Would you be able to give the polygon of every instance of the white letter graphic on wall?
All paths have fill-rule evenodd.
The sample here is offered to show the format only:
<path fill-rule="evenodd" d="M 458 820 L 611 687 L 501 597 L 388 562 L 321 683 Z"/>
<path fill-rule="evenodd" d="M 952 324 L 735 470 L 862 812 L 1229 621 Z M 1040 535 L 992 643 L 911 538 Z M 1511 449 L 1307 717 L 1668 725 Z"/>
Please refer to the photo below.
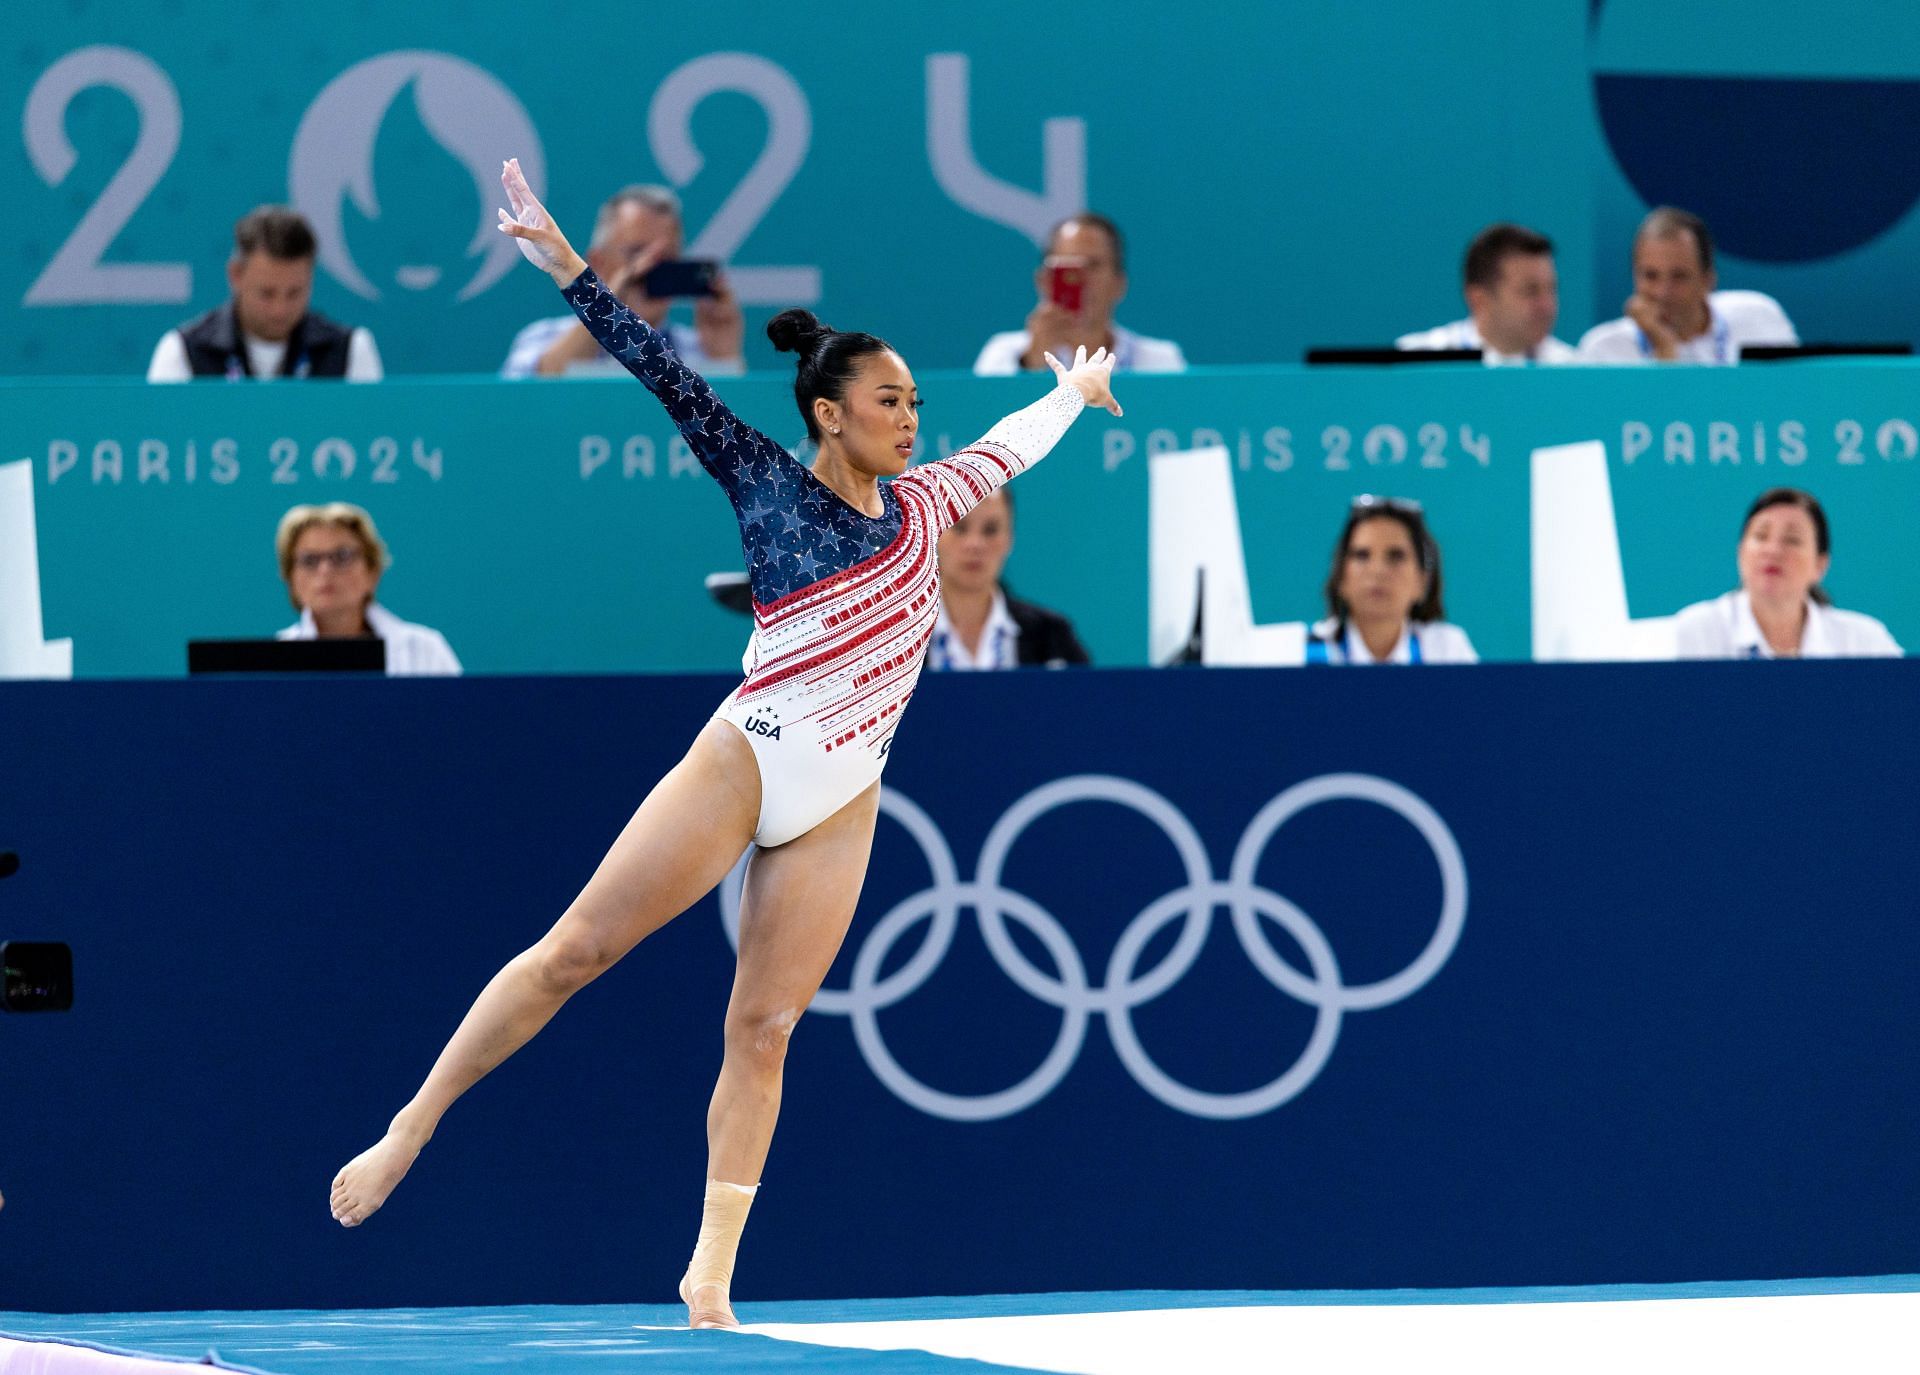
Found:
<path fill-rule="evenodd" d="M 22 130 L 29 157 L 40 178 L 51 188 L 62 185 L 78 163 L 78 154 L 65 129 L 68 109 L 79 93 L 99 86 L 119 91 L 132 102 L 140 122 L 133 148 L 22 299 L 32 306 L 119 303 L 184 303 L 191 295 L 191 266 L 181 262 L 104 262 L 108 249 L 167 171 L 181 141 L 182 115 L 178 94 L 168 75 L 144 54 L 122 47 L 94 45 L 66 54 L 43 73 L 27 97 Z"/>
<path fill-rule="evenodd" d="M 803 91 L 788 71 L 762 56 L 740 52 L 715 52 L 692 60 L 673 71 L 655 93 L 648 114 L 648 138 L 657 162 L 675 185 L 684 188 L 700 174 L 706 163 L 692 137 L 692 115 L 698 106 L 717 93 L 738 93 L 758 103 L 767 118 L 767 138 L 753 164 L 688 247 L 687 256 L 731 262 L 795 177 L 806 158 L 811 142 L 811 111 Z M 812 305 L 821 298 L 821 275 L 817 266 L 735 266 L 728 267 L 728 279 L 736 297 L 745 305 Z"/>
<path fill-rule="evenodd" d="M 72 640 L 44 642 L 43 635 L 31 462 L 24 460 L 0 465 L 0 678 L 70 678 L 72 674 Z"/>
<path fill-rule="evenodd" d="M 972 145 L 970 106 L 970 60 L 964 53 L 930 54 L 927 60 L 927 147 L 936 182 L 957 204 L 993 222 L 1016 230 L 1041 247 L 1052 225 L 1086 208 L 1085 122 L 1080 118 L 1056 117 L 1043 122 L 1043 191 L 1038 194 L 991 176 L 976 160 Z"/>
<path fill-rule="evenodd" d="M 1185 651 L 1196 624 L 1200 634 L 1201 662 L 1210 665 L 1297 665 L 1305 662 L 1307 625 L 1303 622 L 1254 624 L 1244 550 L 1228 449 L 1214 446 L 1187 451 L 1156 454 L 1150 458 L 1149 655 L 1152 664 L 1167 664 Z"/>
<path fill-rule="evenodd" d="M 1675 634 L 1672 616 L 1631 620 L 1605 449 L 1599 440 L 1533 450 L 1531 457 L 1532 642 L 1536 661 L 1663 660 L 1675 657 Z"/>

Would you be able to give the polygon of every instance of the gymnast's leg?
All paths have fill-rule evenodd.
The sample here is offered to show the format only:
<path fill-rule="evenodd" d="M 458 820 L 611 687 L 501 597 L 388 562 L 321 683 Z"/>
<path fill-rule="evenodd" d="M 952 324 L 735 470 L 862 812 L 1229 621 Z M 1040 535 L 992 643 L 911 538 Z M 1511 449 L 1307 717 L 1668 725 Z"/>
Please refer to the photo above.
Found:
<path fill-rule="evenodd" d="M 724 1028 L 724 1058 L 708 1115 L 709 1163 L 706 1202 L 699 1241 L 680 1288 L 691 1326 L 734 1326 L 729 1291 L 735 1252 L 747 1210 L 760 1178 L 780 1106 L 784 1062 L 791 1031 L 827 974 L 847 932 L 865 876 L 877 815 L 880 784 L 876 782 L 832 817 L 790 843 L 756 852 L 749 866 L 743 897 L 738 965 Z"/>
<path fill-rule="evenodd" d="M 382 1140 L 347 1164 L 332 1182 L 331 1211 L 346 1227 L 360 1224 L 384 1203 L 455 1099 L 537 1033 L 568 998 L 621 958 L 632 947 L 711 890 L 735 863 L 756 829 L 760 804 L 759 774 L 750 746 L 734 727 L 714 720 L 641 804 L 578 897 L 540 941 L 514 958 L 485 986 L 413 1099 L 396 1115 Z"/>

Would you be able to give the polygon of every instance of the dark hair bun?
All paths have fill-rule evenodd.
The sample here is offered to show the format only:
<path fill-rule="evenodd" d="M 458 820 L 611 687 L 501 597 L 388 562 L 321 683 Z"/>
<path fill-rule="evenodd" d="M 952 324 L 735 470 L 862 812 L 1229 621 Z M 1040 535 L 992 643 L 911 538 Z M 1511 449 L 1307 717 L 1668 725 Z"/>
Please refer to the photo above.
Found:
<path fill-rule="evenodd" d="M 781 312 L 768 322 L 766 332 L 774 347 L 781 352 L 810 353 L 820 340 L 834 332 L 808 310 L 795 308 Z"/>

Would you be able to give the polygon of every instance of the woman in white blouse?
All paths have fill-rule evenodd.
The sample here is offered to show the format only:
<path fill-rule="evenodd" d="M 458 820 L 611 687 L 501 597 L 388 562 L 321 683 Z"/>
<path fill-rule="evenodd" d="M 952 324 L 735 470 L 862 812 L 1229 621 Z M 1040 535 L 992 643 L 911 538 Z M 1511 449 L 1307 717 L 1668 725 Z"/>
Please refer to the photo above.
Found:
<path fill-rule="evenodd" d="M 1415 664 L 1479 662 L 1466 631 L 1444 621 L 1440 553 L 1417 502 L 1365 495 L 1355 498 L 1336 546 L 1325 590 L 1329 617 L 1311 626 L 1306 655 L 1307 664 Z"/>
<path fill-rule="evenodd" d="M 1678 657 L 1684 659 L 1808 657 L 1897 657 L 1903 652 L 1882 622 L 1865 614 L 1837 609 L 1820 584 L 1831 566 L 1829 526 L 1820 502 L 1804 490 L 1782 487 L 1763 492 L 1747 511 L 1736 553 L 1740 589 L 1682 609 L 1675 618 Z"/>
<path fill-rule="evenodd" d="M 460 675 L 462 667 L 444 637 L 433 629 L 401 620 L 374 600 L 378 584 L 391 559 L 368 513 L 356 505 L 338 502 L 325 505 L 299 505 L 288 511 L 279 524 L 276 545 L 281 574 L 301 620 L 277 633 L 280 640 L 376 636 L 384 641 L 388 676 Z"/>

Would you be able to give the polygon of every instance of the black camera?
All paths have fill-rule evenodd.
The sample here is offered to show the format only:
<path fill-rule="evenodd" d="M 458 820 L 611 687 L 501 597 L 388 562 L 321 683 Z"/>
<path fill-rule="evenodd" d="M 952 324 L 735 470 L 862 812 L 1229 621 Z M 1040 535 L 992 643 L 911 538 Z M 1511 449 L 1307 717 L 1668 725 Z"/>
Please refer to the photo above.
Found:
<path fill-rule="evenodd" d="M 73 1000 L 72 957 L 68 945 L 58 942 L 0 941 L 0 1008 L 10 1012 L 66 1011 L 71 1008 Z M 12 876 L 20 867 L 18 853 L 0 849 L 0 880 Z"/>

